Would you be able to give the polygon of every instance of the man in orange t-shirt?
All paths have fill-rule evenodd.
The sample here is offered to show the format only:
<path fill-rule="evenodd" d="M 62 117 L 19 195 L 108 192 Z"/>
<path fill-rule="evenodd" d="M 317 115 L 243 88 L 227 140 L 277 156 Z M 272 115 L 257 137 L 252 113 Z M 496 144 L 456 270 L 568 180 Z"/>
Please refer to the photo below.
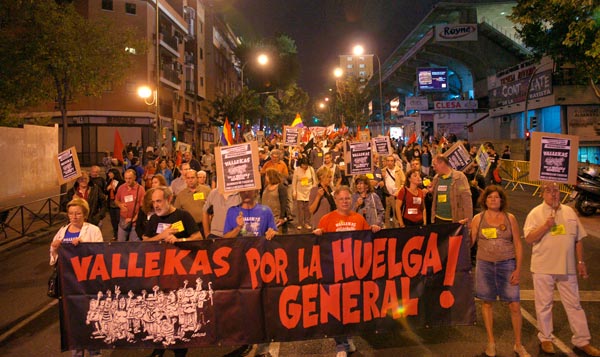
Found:
<path fill-rule="evenodd" d="M 348 186 L 341 186 L 334 191 L 334 199 L 337 207 L 335 211 L 329 213 L 322 217 L 318 224 L 318 228 L 312 232 L 317 235 L 329 232 L 340 232 L 347 231 L 366 230 L 370 229 L 374 232 L 378 231 L 382 228 L 376 225 L 370 226 L 363 216 L 351 210 L 352 200 L 350 190 Z M 335 336 L 337 356 L 347 356 L 348 353 L 352 353 L 356 351 L 352 338 L 345 336 Z"/>

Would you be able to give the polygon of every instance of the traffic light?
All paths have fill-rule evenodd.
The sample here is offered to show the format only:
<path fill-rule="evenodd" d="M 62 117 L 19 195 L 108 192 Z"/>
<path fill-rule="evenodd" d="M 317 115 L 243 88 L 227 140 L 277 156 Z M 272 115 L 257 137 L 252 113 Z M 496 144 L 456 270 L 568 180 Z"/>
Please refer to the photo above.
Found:
<path fill-rule="evenodd" d="M 530 138 L 530 132 L 528 129 L 525 133 L 525 139 L 528 141 Z"/>
<path fill-rule="evenodd" d="M 172 134 L 172 135 L 171 139 L 173 143 L 176 143 L 177 142 L 177 138 L 175 134 Z"/>
<path fill-rule="evenodd" d="M 536 118 L 535 116 L 530 118 L 530 124 L 531 128 L 536 128 L 537 126 L 537 116 Z"/>

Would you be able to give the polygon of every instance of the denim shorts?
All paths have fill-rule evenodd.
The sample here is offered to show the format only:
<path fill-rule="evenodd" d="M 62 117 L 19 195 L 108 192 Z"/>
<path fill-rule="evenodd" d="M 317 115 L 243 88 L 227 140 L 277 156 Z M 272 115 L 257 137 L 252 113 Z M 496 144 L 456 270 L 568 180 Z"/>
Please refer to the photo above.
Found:
<path fill-rule="evenodd" d="M 516 266 L 515 258 L 497 262 L 490 262 L 481 260 L 477 260 L 476 269 L 476 285 L 475 289 L 477 298 L 487 301 L 496 301 L 499 296 L 500 301 L 515 302 L 520 301 L 520 290 L 519 285 L 510 285 L 510 277 Z"/>

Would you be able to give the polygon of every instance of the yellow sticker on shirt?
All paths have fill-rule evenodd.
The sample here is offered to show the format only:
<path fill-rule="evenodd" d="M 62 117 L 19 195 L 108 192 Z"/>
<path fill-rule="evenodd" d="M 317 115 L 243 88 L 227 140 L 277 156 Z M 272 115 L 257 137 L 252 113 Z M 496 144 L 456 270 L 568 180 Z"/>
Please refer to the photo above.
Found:
<path fill-rule="evenodd" d="M 178 221 L 172 224 L 171 224 L 170 228 L 178 230 L 176 231 L 178 232 L 183 232 L 185 230 L 182 221 Z"/>
<path fill-rule="evenodd" d="M 497 229 L 493 227 L 489 228 L 482 228 L 481 231 L 482 234 L 485 238 L 490 239 L 496 239 L 497 237 Z"/>
<path fill-rule="evenodd" d="M 366 175 L 369 180 L 370 178 L 370 180 L 374 179 L 374 175 L 371 173 L 367 173 Z"/>
<path fill-rule="evenodd" d="M 430 186 L 431 182 L 429 179 L 425 178 L 424 180 L 423 178 L 422 184 L 423 182 L 423 186 L 427 187 Z"/>
<path fill-rule="evenodd" d="M 560 225 L 555 225 L 551 228 L 550 232 L 552 236 L 561 235 L 562 235 L 566 234 L 566 230 L 564 225 L 562 224 L 558 224 Z"/>
<path fill-rule="evenodd" d="M 205 199 L 204 194 L 203 192 L 197 192 L 193 194 L 194 201 L 195 200 L 203 200 Z"/>
<path fill-rule="evenodd" d="M 318 153 L 317 154 L 318 157 L 322 157 L 324 155 L 320 152 Z"/>
<path fill-rule="evenodd" d="M 301 185 L 304 186 L 308 186 L 309 184 L 309 179 L 307 177 L 303 177 L 302 179 L 301 177 Z"/>
<path fill-rule="evenodd" d="M 440 203 L 444 203 L 447 202 L 447 195 L 443 194 L 442 195 L 438 195 L 437 197 L 438 199 L 436 200 Z"/>

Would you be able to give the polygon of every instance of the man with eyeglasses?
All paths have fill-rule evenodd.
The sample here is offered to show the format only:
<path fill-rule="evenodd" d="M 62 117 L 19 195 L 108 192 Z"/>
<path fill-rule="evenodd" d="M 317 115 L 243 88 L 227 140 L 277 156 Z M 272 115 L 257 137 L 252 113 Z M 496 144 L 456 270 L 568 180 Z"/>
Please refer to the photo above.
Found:
<path fill-rule="evenodd" d="M 318 224 L 318 228 L 313 231 L 314 234 L 319 235 L 330 232 L 354 231 L 361 230 L 371 230 L 376 233 L 382 228 L 376 225 L 370 226 L 362 215 L 351 210 L 352 204 L 351 192 L 349 186 L 341 186 L 334 191 L 334 199 L 337 207 L 335 211 L 329 213 L 322 217 Z M 334 338 L 336 345 L 336 357 L 345 357 L 350 353 L 356 352 L 356 348 L 351 337 L 345 336 L 338 336 Z"/>
<path fill-rule="evenodd" d="M 600 356 L 600 350 L 590 344 L 591 337 L 585 313 L 580 303 L 577 274 L 584 279 L 589 277 L 584 257 L 584 252 L 582 240 L 587 234 L 574 210 L 570 207 L 560 203 L 560 192 L 558 184 L 553 182 L 543 182 L 542 187 L 542 194 L 543 202 L 531 210 L 526 219 L 524 227 L 525 242 L 532 244 L 531 266 L 534 288 L 534 299 L 539 331 L 537 336 L 541 342 L 541 349 L 545 353 L 554 355 L 552 311 L 554 296 L 554 286 L 556 285 L 564 308 L 567 314 L 570 328 L 573 333 L 571 341 L 575 346 L 589 356 Z"/>

